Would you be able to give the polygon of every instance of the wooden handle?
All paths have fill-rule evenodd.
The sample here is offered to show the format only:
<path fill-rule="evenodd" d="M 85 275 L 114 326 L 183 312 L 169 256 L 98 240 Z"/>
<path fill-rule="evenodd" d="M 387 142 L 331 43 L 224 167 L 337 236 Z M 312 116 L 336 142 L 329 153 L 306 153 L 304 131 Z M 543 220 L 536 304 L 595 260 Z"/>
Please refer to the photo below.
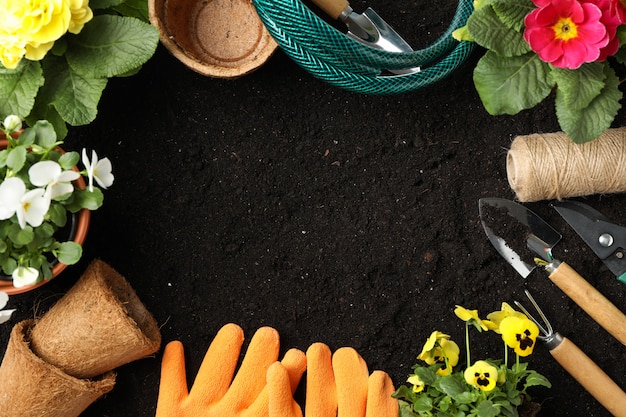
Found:
<path fill-rule="evenodd" d="M 571 341 L 563 337 L 563 341 L 556 347 L 550 351 L 552 355 L 567 372 L 573 377 L 600 403 L 610 412 L 617 417 L 626 417 L 626 394 L 605 372 Z"/>
<path fill-rule="evenodd" d="M 349 5 L 348 0 L 313 0 L 313 3 L 319 7 L 327 14 L 334 19 L 339 19 L 341 14 Z"/>
<path fill-rule="evenodd" d="M 623 344 L 626 345 L 626 316 L 613 304 L 574 270 L 567 264 L 563 261 L 548 277 L 566 294 L 599 324 L 612 335 Z"/>

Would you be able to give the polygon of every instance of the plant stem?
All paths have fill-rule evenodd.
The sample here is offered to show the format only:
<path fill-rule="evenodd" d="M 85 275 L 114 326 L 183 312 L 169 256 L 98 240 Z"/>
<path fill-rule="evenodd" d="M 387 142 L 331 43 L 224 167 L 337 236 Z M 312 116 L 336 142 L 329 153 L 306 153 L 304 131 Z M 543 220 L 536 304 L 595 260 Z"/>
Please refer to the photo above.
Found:
<path fill-rule="evenodd" d="M 470 353 L 469 331 L 469 327 L 468 322 L 465 322 L 465 332 L 466 348 L 467 367 L 471 366 Z"/>

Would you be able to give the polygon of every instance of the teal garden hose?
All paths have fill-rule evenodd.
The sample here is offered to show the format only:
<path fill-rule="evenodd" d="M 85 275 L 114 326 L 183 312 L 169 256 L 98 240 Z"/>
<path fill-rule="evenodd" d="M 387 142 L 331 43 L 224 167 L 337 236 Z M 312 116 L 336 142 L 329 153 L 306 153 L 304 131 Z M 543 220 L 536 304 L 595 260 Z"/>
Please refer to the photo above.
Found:
<path fill-rule="evenodd" d="M 451 35 L 453 31 L 465 25 L 469 16 L 473 10 L 473 0 L 459 0 L 456 12 L 448 29 L 434 42 L 428 47 L 411 52 L 391 52 L 369 46 L 350 38 L 321 19 L 299 0 L 251 0 L 267 29 L 285 53 L 299 65 L 316 77 L 332 85 L 354 92 L 368 94 L 387 95 L 411 92 L 435 83 L 446 77 L 459 67 L 469 56 L 473 49 L 473 42 L 457 42 Z M 382 71 L 407 69 L 420 67 L 420 71 L 397 75 L 387 75 Z"/>

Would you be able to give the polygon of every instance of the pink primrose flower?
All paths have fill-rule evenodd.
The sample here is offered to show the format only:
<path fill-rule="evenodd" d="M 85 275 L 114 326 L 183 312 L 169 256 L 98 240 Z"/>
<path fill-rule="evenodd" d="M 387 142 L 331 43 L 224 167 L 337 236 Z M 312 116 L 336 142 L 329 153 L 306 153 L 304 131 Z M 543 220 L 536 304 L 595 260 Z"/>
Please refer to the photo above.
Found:
<path fill-rule="evenodd" d="M 525 19 L 524 38 L 542 60 L 560 68 L 576 69 L 584 63 L 596 61 L 600 58 L 600 51 L 609 44 L 609 34 L 606 27 L 602 22 L 602 12 L 600 8 L 590 1 L 603 1 L 601 0 L 586 0 L 582 2 L 575 0 L 533 0 L 539 7 L 528 14 Z"/>
<path fill-rule="evenodd" d="M 580 0 L 584 3 L 588 3 L 595 4 L 602 11 L 602 15 L 600 22 L 605 25 L 609 39 L 608 45 L 601 49 L 599 58 L 595 61 L 604 61 L 607 57 L 615 54 L 620 47 L 619 39 L 616 35 L 617 29 L 624 21 L 625 15 L 626 17 L 624 6 L 620 0 Z"/>

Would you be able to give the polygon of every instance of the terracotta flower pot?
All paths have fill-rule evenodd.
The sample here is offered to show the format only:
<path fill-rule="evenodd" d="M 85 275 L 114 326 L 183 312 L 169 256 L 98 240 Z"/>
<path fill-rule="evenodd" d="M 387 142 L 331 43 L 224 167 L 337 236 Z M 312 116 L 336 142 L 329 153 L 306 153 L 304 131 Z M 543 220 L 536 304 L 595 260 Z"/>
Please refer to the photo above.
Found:
<path fill-rule="evenodd" d="M 33 290 L 45 284 L 60 274 L 68 265 L 58 262 L 52 267 L 52 277 L 48 279 L 43 279 L 40 283 L 30 286 L 16 288 L 10 280 L 0 280 L 0 291 L 5 292 L 10 295 L 19 294 Z M 89 228 L 91 213 L 88 209 L 81 209 L 76 215 L 76 227 L 72 227 L 71 239 L 82 246 L 85 240 Z M 84 178 L 81 176 L 72 183 L 79 189 L 86 189 L 86 184 Z M 0 149 L 6 148 L 8 143 L 4 134 L 0 133 Z M 74 170 L 78 172 L 78 170 L 75 166 Z M 64 152 L 62 148 L 60 152 Z"/>

